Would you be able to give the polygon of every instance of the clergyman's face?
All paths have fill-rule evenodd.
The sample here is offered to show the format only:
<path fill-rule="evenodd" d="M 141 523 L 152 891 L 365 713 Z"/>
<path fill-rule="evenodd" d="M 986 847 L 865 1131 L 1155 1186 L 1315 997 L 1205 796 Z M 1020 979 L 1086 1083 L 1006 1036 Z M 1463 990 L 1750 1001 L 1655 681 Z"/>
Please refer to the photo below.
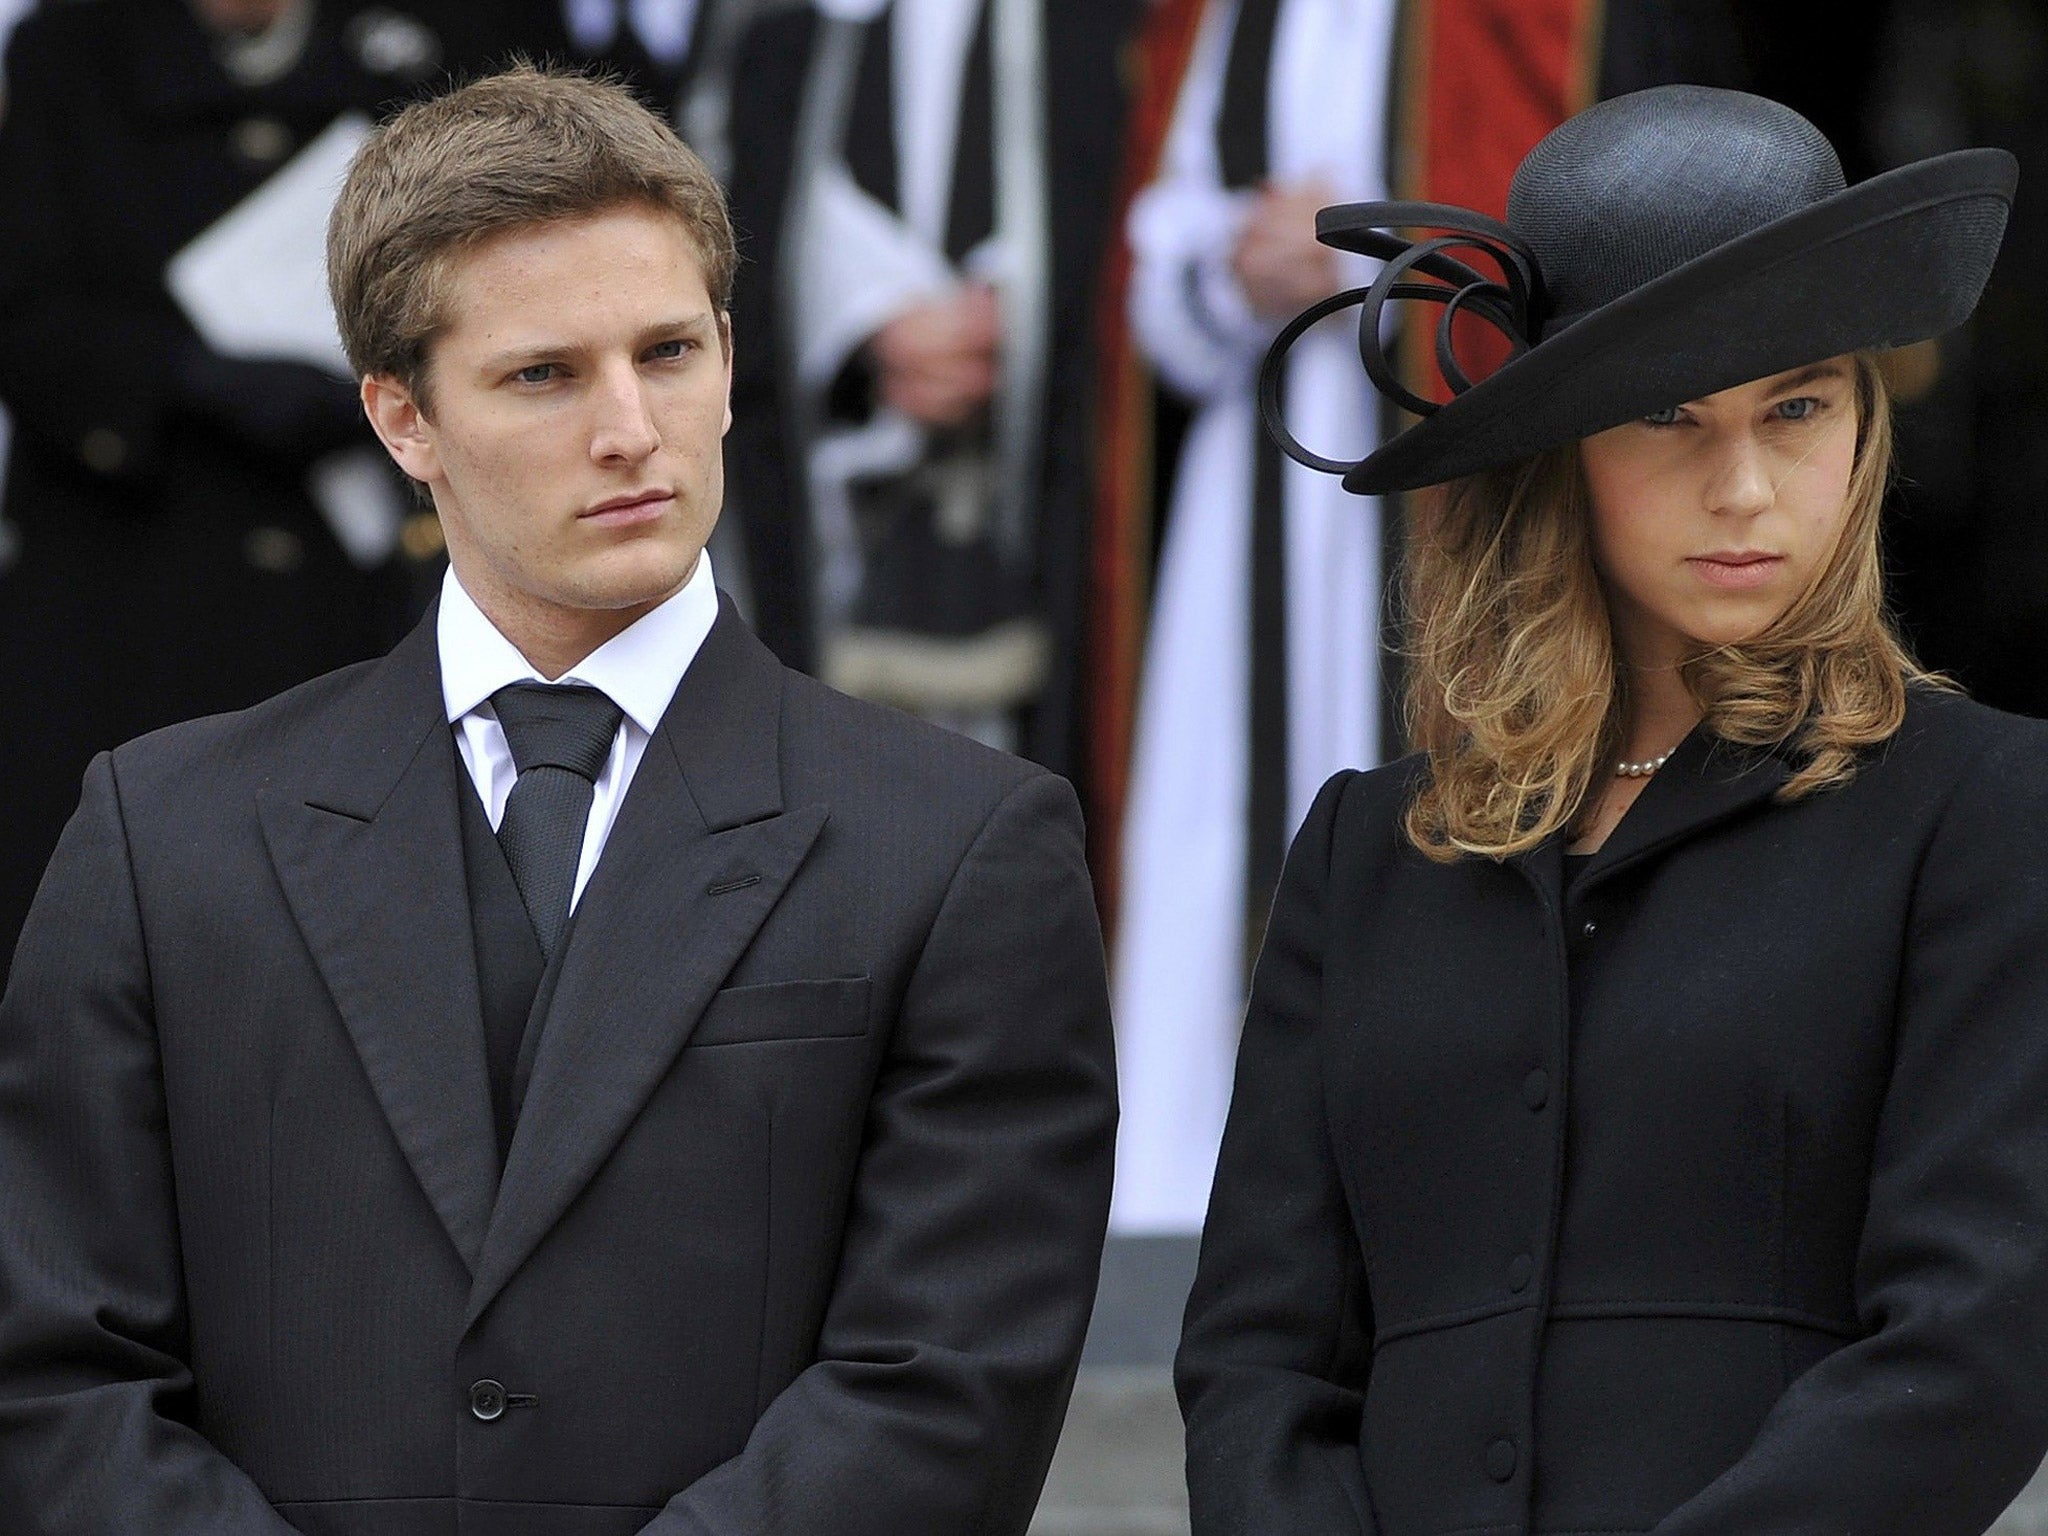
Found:
<path fill-rule="evenodd" d="M 1830 559 L 1844 524 L 1858 436 L 1855 361 L 1842 357 L 1727 390 L 1583 440 L 1580 450 L 1590 497 L 1593 548 L 1624 659 L 1640 667 L 1669 667 L 1705 650 L 1754 638 L 1786 611 Z"/>
<path fill-rule="evenodd" d="M 365 388 L 371 416 L 401 467 L 431 490 L 458 579 L 492 618 L 574 629 L 580 619 L 617 629 L 675 593 L 688 579 L 715 523 L 723 498 L 722 438 L 730 425 L 731 363 L 727 322 L 713 307 L 695 245 L 676 217 L 629 205 L 590 216 L 513 229 L 453 258 L 448 276 L 447 323 L 430 345 L 427 410 L 421 411 L 395 380 L 372 380 Z"/>

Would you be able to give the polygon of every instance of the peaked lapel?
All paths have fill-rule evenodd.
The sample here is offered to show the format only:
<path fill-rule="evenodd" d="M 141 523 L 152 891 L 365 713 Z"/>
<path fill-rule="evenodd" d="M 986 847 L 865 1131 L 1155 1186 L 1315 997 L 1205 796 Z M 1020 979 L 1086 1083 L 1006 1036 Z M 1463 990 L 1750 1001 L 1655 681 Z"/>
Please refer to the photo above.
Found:
<path fill-rule="evenodd" d="M 298 786 L 267 789 L 258 805 L 269 851 L 292 913 L 345 1022 L 381 1107 L 417 1178 L 465 1265 L 475 1273 L 497 1182 L 496 1152 L 459 827 L 455 754 L 448 749 L 436 637 L 437 604 L 399 647 L 371 669 L 328 735 L 332 753 Z"/>
<path fill-rule="evenodd" d="M 577 911 L 552 998 L 536 1018 L 540 1034 L 531 1077 L 472 1287 L 468 1321 L 474 1323 L 593 1177 L 672 1064 L 717 990 L 804 861 L 827 818 L 823 806 L 784 808 L 778 755 L 783 669 L 722 599 L 720 614 L 648 746 Z"/>
<path fill-rule="evenodd" d="M 1648 784 L 1579 877 L 1582 890 L 1735 816 L 1769 798 L 1789 779 L 1792 769 L 1782 754 L 1767 749 L 1740 746 L 1713 735 L 1704 724 L 1695 728 Z"/>

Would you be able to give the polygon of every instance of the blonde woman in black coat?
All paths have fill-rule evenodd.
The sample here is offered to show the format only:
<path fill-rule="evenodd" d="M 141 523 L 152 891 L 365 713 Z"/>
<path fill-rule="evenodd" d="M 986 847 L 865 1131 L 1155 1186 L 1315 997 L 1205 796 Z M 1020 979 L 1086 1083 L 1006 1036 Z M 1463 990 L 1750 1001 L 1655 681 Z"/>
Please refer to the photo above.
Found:
<path fill-rule="evenodd" d="M 1354 466 L 1288 450 L 1367 493 L 1416 489 L 1407 580 L 1416 758 L 1328 784 L 1292 850 L 1255 978 L 1233 1105 L 1178 1365 L 1196 1534 L 1964 1536 L 1989 1526 L 2048 1449 L 2048 727 L 1987 711 L 1918 672 L 1884 621 L 1877 536 L 1891 444 L 1877 349 L 1938 335 L 1968 316 L 1995 255 L 2016 169 L 1995 150 L 1941 157 L 1845 189 L 1833 152 L 1803 118 L 1758 98 L 1681 86 L 1618 99 L 1567 122 L 1523 163 L 1504 226 L 1457 209 L 1382 204 L 1325 210 L 1324 238 L 1390 260 L 1360 324 L 1369 372 L 1413 406 L 1377 344 L 1384 303 L 1430 297 L 1505 330 L 1518 355 L 1475 385 L 1447 358 L 1454 399 Z"/>

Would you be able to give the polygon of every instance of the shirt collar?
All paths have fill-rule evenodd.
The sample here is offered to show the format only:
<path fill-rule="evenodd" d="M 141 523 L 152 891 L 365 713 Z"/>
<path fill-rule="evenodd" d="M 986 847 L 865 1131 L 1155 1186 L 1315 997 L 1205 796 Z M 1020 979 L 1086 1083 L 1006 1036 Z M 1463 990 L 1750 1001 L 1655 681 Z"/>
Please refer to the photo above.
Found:
<path fill-rule="evenodd" d="M 600 689 L 642 730 L 651 735 L 717 617 L 718 599 L 708 550 L 700 554 L 694 572 L 679 591 L 590 654 L 555 682 L 584 684 Z M 546 681 L 479 608 L 460 583 L 452 566 L 445 571 L 437 620 L 437 636 L 446 719 L 453 723 L 476 710 L 500 688 L 519 681 Z"/>

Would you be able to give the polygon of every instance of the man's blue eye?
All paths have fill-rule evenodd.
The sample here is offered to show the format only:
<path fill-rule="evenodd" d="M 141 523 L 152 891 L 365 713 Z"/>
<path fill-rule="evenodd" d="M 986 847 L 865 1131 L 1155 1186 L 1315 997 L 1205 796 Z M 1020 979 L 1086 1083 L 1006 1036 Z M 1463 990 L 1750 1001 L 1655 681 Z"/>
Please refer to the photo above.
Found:
<path fill-rule="evenodd" d="M 522 383 L 539 384 L 549 382 L 553 378 L 555 364 L 535 364 L 522 369 L 516 376 Z"/>
<path fill-rule="evenodd" d="M 690 345 L 686 340 L 675 339 L 656 344 L 652 351 L 652 355 L 659 360 L 670 360 L 680 357 Z"/>

